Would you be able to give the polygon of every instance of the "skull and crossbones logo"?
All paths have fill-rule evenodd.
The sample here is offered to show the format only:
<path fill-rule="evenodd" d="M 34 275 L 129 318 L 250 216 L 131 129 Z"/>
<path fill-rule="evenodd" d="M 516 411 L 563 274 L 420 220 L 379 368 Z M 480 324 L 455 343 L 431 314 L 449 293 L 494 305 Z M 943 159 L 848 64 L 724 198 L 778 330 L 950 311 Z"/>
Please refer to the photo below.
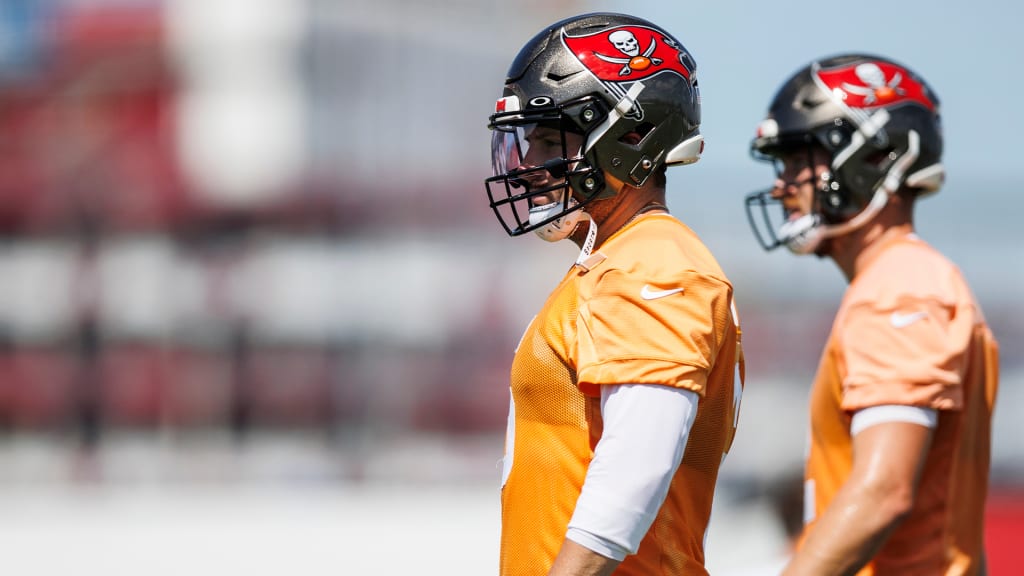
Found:
<path fill-rule="evenodd" d="M 855 69 L 855 73 L 864 86 L 843 83 L 843 89 L 852 94 L 863 96 L 865 105 L 871 105 L 877 102 L 885 102 L 905 94 L 904 90 L 899 86 L 903 78 L 901 73 L 897 71 L 890 80 L 886 83 L 884 71 L 876 63 L 866 63 L 858 65 Z"/>
<path fill-rule="evenodd" d="M 658 65 L 662 63 L 661 58 L 651 57 L 657 46 L 657 42 L 653 37 L 649 47 L 641 54 L 639 41 L 631 31 L 621 29 L 610 32 L 607 39 L 627 58 L 608 56 L 594 51 L 595 56 L 605 61 L 624 65 L 619 72 L 619 76 L 625 76 L 631 74 L 634 70 L 641 71 L 645 70 L 652 65 Z"/>

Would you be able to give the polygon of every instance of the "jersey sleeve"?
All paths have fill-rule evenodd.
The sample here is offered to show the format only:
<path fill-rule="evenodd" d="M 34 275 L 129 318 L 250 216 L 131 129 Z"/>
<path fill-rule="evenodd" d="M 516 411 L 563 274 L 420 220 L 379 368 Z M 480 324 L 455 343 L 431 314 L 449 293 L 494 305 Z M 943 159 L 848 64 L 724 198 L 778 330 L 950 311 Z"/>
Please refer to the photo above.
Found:
<path fill-rule="evenodd" d="M 721 280 L 692 271 L 656 279 L 647 278 L 617 269 L 604 274 L 580 309 L 577 319 L 578 383 L 584 393 L 597 395 L 600 385 L 630 383 L 659 384 L 687 389 L 703 395 L 707 374 L 714 363 L 726 329 L 733 329 L 729 306 L 731 287 Z"/>
<path fill-rule="evenodd" d="M 906 405 L 948 410 L 961 408 L 963 401 L 961 377 L 965 369 L 967 344 L 971 333 L 971 316 L 929 299 L 902 299 L 895 308 L 879 308 L 867 303 L 852 308 L 840 327 L 843 355 L 846 371 L 843 386 L 842 409 L 850 411 L 880 405 Z"/>

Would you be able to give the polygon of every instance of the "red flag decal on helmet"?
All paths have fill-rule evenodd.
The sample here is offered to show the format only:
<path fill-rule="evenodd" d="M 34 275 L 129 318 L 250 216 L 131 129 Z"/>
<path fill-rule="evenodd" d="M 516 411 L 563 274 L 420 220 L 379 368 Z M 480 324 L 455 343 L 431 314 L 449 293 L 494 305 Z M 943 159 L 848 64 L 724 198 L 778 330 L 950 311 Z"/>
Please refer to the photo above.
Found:
<path fill-rule="evenodd" d="M 922 84 L 910 75 L 908 71 L 898 66 L 883 62 L 868 62 L 852 66 L 818 71 L 818 76 L 821 81 L 833 95 L 843 100 L 846 105 L 855 108 L 868 108 L 885 106 L 908 101 L 917 102 L 934 111 L 935 105 Z"/>
<path fill-rule="evenodd" d="M 613 82 L 636 81 L 664 72 L 675 72 L 689 79 L 692 71 L 684 64 L 682 53 L 674 40 L 656 30 L 641 26 L 621 26 L 582 36 L 568 36 L 563 29 L 562 38 L 567 48 L 600 80 Z"/>
<path fill-rule="evenodd" d="M 515 112 L 520 110 L 518 97 L 514 96 L 507 96 L 500 98 L 496 101 L 495 110 L 496 113 L 509 112 Z"/>

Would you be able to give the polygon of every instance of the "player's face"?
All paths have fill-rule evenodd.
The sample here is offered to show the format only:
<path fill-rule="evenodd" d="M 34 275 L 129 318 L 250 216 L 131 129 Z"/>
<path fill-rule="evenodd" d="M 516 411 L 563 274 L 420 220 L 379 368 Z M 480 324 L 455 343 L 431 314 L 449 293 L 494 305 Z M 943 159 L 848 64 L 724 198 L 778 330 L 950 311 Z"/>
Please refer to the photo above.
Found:
<path fill-rule="evenodd" d="M 581 152 L 583 141 L 582 135 L 565 132 L 565 147 L 563 148 L 562 131 L 542 126 L 536 126 L 525 134 L 524 138 L 527 142 L 526 151 L 523 162 L 523 167 L 535 167 L 542 166 L 547 162 L 554 159 L 578 157 Z M 536 188 L 551 186 L 563 182 L 565 178 L 565 168 L 556 169 L 554 174 L 548 170 L 542 170 L 526 174 L 522 177 L 530 180 L 530 184 Z M 560 202 L 563 198 L 555 198 L 555 192 L 531 198 L 531 205 L 536 206 L 545 205 L 552 202 Z M 574 169 L 574 165 L 569 165 L 568 170 Z"/>
<path fill-rule="evenodd" d="M 829 171 L 829 156 L 822 148 L 812 147 L 784 151 L 775 157 L 776 178 L 771 196 L 781 201 L 789 219 L 793 220 L 811 212 L 814 207 L 815 191 L 822 176 Z"/>

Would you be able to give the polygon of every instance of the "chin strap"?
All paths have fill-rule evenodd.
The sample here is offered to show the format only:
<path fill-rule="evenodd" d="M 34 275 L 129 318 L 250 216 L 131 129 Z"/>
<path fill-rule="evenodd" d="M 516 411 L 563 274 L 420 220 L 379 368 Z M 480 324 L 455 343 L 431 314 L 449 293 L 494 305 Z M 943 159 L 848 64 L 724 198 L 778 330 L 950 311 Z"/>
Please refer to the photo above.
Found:
<path fill-rule="evenodd" d="M 596 239 L 598 228 L 597 224 L 589 215 L 584 212 L 584 218 L 587 222 L 588 228 L 587 234 L 575 263 L 575 265 L 581 267 L 587 273 L 607 258 L 601 252 L 593 253 L 592 252 Z"/>

